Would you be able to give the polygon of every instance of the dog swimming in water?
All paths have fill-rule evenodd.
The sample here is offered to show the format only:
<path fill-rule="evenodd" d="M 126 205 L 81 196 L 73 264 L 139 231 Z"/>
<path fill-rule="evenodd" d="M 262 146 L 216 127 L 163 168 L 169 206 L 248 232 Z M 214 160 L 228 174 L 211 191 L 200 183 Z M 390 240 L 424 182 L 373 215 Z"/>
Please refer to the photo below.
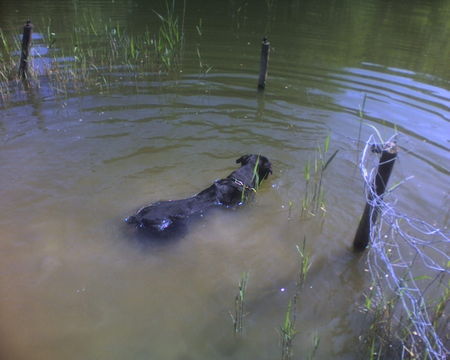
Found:
<path fill-rule="evenodd" d="M 268 175 L 273 173 L 270 161 L 265 156 L 252 154 L 250 155 L 244 155 L 237 159 L 236 163 L 241 164 L 241 167 L 234 171 L 225 178 L 217 180 L 210 186 L 192 197 L 178 200 L 160 201 L 151 204 L 140 209 L 133 215 L 126 218 L 125 223 L 135 226 L 138 231 L 144 233 L 150 237 L 159 238 L 167 238 L 184 231 L 188 222 L 192 219 L 197 217 L 201 217 L 209 210 L 222 207 L 227 208 L 235 208 L 244 204 L 251 194 L 255 192 L 263 180 L 267 179 Z"/>

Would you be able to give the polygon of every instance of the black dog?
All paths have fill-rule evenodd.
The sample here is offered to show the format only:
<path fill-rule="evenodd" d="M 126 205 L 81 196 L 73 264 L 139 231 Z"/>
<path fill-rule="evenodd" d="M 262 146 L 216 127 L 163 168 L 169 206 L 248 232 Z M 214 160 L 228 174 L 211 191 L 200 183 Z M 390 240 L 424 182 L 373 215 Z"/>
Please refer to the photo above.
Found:
<path fill-rule="evenodd" d="M 177 233 L 182 232 L 189 220 L 195 217 L 202 216 L 208 210 L 219 207 L 234 208 L 245 203 L 249 196 L 257 189 L 261 182 L 265 179 L 272 173 L 271 164 L 267 158 L 261 155 L 245 155 L 236 160 L 236 163 L 240 163 L 241 167 L 233 172 L 225 178 L 215 181 L 211 186 L 192 197 L 185 199 L 170 201 L 160 201 L 139 209 L 136 214 L 125 219 L 126 223 L 134 225 L 138 229 L 151 236 L 162 238 L 172 236 Z"/>

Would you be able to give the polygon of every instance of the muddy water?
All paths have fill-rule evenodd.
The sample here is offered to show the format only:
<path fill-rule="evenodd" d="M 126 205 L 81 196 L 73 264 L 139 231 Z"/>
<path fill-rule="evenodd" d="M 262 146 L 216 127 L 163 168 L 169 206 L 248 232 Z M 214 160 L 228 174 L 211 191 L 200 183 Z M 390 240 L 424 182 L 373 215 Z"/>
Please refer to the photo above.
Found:
<path fill-rule="evenodd" d="M 363 189 L 357 166 L 361 143 L 374 131 L 368 125 L 376 126 L 385 139 L 397 129 L 402 150 L 393 175 L 393 183 L 413 174 L 414 178 L 395 192 L 400 210 L 443 227 L 448 226 L 449 202 L 449 46 L 448 3 L 400 5 L 396 2 L 318 2 L 274 1 L 270 12 L 258 2 L 227 2 L 219 4 L 189 3 L 186 10 L 186 49 L 183 72 L 177 81 L 161 78 L 135 82 L 126 78 L 108 93 L 81 91 L 59 99 L 44 86 L 34 93 L 23 93 L 0 111 L 0 191 L 1 201 L 0 234 L 0 357 L 6 359 L 272 359 L 280 356 L 278 330 L 293 292 L 296 268 L 296 246 L 305 238 L 313 262 L 299 305 L 295 354 L 309 352 L 314 332 L 321 338 L 317 359 L 361 359 L 357 344 L 365 318 L 356 310 L 369 283 L 363 259 L 355 257 L 349 249 L 363 206 Z M 192 195 L 237 168 L 234 160 L 245 153 L 262 153 L 273 162 L 274 174 L 263 185 L 251 205 L 236 212 L 216 212 L 194 225 L 183 239 L 164 246 L 144 246 L 125 230 L 122 219 L 144 204 L 161 199 L 174 199 Z M 143 2 L 69 1 L 50 6 L 39 1 L 33 11 L 43 16 L 63 17 L 69 26 L 86 7 L 99 16 L 110 17 L 137 31 L 136 24 L 154 17 L 151 6 Z M 299 212 L 305 190 L 304 165 L 329 134 L 331 138 L 330 152 L 339 150 L 324 179 L 327 216 L 300 219 Z M 244 271 L 249 271 L 248 301 L 243 340 L 234 339 L 230 317 L 239 278 Z M 255 91 L 260 37 L 268 32 L 272 45 L 269 82 L 264 95 Z M 29 16 L 13 2 L 3 1 L 0 16 L 7 29 L 12 29 Z M 206 75 L 199 73 L 196 45 L 200 44 L 203 58 L 213 69 Z M 202 19 L 203 37 L 197 38 L 195 26 Z M 362 122 L 359 112 L 365 99 Z"/>

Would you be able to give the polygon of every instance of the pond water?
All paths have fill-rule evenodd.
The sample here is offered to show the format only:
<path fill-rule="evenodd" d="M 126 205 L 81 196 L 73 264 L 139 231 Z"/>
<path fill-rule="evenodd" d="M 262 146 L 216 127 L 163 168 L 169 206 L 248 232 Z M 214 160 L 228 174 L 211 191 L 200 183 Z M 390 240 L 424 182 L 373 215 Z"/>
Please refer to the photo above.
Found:
<path fill-rule="evenodd" d="M 401 151 L 392 176 L 392 184 L 408 177 L 415 177 L 395 191 L 398 209 L 445 229 L 449 222 L 450 58 L 450 2 L 399 1 L 231 1 L 187 1 L 184 13 L 185 47 L 181 73 L 175 78 L 162 75 L 138 79 L 117 73 L 117 85 L 105 92 L 91 88 L 57 97 L 42 80 L 40 89 L 18 94 L 0 108 L 0 235 L 0 355 L 1 359 L 272 359 L 280 357 L 279 332 L 288 303 L 293 294 L 297 268 L 296 245 L 305 242 L 313 262 L 299 299 L 294 354 L 299 358 L 311 351 L 314 333 L 321 339 L 316 359 L 361 359 L 358 337 L 364 326 L 364 317 L 358 309 L 370 281 L 363 258 L 352 253 L 351 244 L 364 204 L 364 189 L 358 166 L 362 144 L 376 127 L 385 140 L 397 131 Z M 144 247 L 124 230 L 123 219 L 144 204 L 163 199 L 176 199 L 193 195 L 236 168 L 235 159 L 246 153 L 261 153 L 272 161 L 274 173 L 263 185 L 250 205 L 237 211 L 213 213 L 192 227 L 184 238 L 166 246 Z M 159 22 L 153 10 L 164 11 L 160 3 L 133 0 L 59 1 L 1 1 L 0 22 L 5 32 L 16 32 L 30 16 L 39 34 L 39 19 L 53 19 L 57 38 L 65 39 L 83 11 L 106 21 L 110 18 L 136 34 L 147 23 L 153 26 Z M 329 135 L 331 139 L 329 153 L 340 150 L 323 177 L 327 214 L 300 218 L 305 187 L 304 168 Z M 235 339 L 229 311 L 233 312 L 237 285 L 243 271 L 249 273 L 243 339 Z M 271 51 L 266 92 L 256 92 L 261 38 L 268 34 Z M 200 69 L 197 48 L 201 51 L 201 61 L 212 68 L 206 73 Z M 181 19 L 184 4 L 175 4 Z"/>

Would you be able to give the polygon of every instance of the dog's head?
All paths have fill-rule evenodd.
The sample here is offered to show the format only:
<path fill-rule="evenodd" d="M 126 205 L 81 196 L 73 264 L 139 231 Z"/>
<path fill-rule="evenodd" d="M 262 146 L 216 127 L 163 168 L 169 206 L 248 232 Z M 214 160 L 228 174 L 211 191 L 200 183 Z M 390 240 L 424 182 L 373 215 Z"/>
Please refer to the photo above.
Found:
<path fill-rule="evenodd" d="M 241 166 L 250 165 L 254 170 L 254 172 L 258 175 L 259 183 L 263 180 L 267 179 L 268 175 L 272 173 L 272 167 L 270 161 L 265 156 L 253 154 L 248 155 L 244 155 L 237 159 L 236 162 L 241 164 Z"/>

